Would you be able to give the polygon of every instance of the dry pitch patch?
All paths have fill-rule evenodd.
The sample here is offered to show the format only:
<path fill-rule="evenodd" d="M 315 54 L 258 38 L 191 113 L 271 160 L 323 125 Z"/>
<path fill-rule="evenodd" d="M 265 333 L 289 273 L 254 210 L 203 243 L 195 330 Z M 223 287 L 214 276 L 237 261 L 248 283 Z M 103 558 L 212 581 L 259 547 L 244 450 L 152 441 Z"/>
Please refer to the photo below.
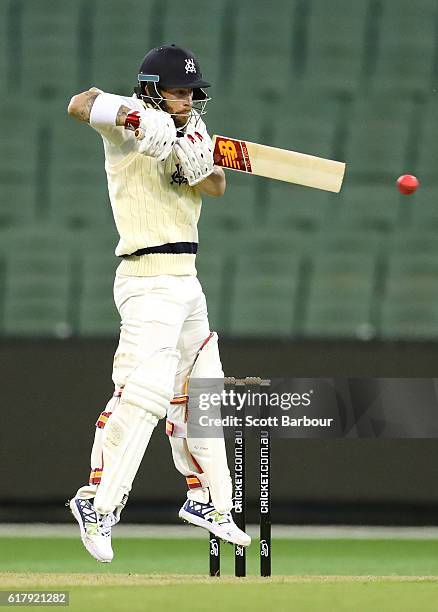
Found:
<path fill-rule="evenodd" d="M 25 587 L 34 588 L 81 586 L 128 586 L 132 585 L 143 586 L 194 584 L 283 584 L 314 583 L 318 584 L 345 583 L 438 583 L 438 576 L 342 576 L 338 575 L 314 576 L 276 576 L 269 578 L 254 577 L 238 578 L 230 576 L 224 576 L 216 579 L 194 575 L 122 574 L 87 574 L 25 573 L 7 573 L 0 573 L 0 588 L 6 587 L 15 589 Z"/>

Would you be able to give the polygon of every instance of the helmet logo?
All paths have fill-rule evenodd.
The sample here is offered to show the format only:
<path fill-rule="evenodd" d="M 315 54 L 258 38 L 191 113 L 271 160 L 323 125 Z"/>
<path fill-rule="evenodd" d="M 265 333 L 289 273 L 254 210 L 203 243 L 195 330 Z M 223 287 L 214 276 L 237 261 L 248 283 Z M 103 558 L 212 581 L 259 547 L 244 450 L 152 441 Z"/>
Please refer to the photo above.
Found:
<path fill-rule="evenodd" d="M 188 58 L 186 59 L 185 60 L 185 68 L 186 74 L 191 73 L 196 73 L 196 69 L 194 61 L 192 58 Z"/>

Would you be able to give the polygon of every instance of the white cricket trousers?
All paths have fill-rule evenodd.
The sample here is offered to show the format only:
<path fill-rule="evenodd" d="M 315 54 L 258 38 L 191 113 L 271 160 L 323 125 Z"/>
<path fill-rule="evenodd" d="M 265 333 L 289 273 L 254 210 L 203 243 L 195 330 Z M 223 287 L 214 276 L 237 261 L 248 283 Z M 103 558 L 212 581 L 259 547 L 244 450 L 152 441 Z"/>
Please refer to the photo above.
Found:
<path fill-rule="evenodd" d="M 175 394 L 182 394 L 185 379 L 194 361 L 197 352 L 210 332 L 205 297 L 198 279 L 193 276 L 178 276 L 164 275 L 149 277 L 126 276 L 117 274 L 114 285 L 114 299 L 121 318 L 120 341 L 114 357 L 113 368 L 113 381 L 116 387 L 123 387 L 132 370 L 147 357 L 164 348 L 177 348 L 181 356 L 177 371 L 174 390 Z"/>
<path fill-rule="evenodd" d="M 175 348 L 181 353 L 174 381 L 174 395 L 185 395 L 184 384 L 192 368 L 198 352 L 210 334 L 205 297 L 198 279 L 192 276 L 176 276 L 164 275 L 153 277 L 136 277 L 117 275 L 114 286 L 115 302 L 121 317 L 120 341 L 114 358 L 113 380 L 116 387 L 122 387 L 134 369 L 148 357 L 163 348 Z M 232 486 L 227 461 L 224 439 L 204 439 L 200 449 L 190 447 L 190 441 L 186 441 L 186 434 L 179 435 L 176 428 L 169 438 L 175 467 L 190 483 L 195 473 L 199 488 L 189 488 L 188 497 L 199 502 L 208 502 L 210 490 L 214 504 L 221 512 L 232 510 Z M 167 412 L 174 426 L 184 430 L 185 406 L 169 406 Z M 219 355 L 212 361 L 214 377 L 219 378 L 223 376 Z"/>
<path fill-rule="evenodd" d="M 121 318 L 120 340 L 113 361 L 113 379 L 116 389 L 124 387 L 131 375 L 141 364 L 150 363 L 153 368 L 159 353 L 164 349 L 176 349 L 180 355 L 174 382 L 174 395 L 184 395 L 184 384 L 199 350 L 210 334 L 205 297 L 197 277 L 163 275 L 151 277 L 128 276 L 117 274 L 114 285 L 114 299 Z M 176 469 L 186 477 L 189 487 L 188 496 L 195 501 L 207 503 L 210 491 L 216 508 L 223 512 L 232 509 L 232 487 L 227 461 L 224 439 L 205 439 L 200 448 L 192 449 L 185 435 L 177 435 L 176 429 L 169 438 Z M 83 498 L 95 498 L 101 480 L 105 475 L 103 448 L 106 428 L 105 421 L 111 418 L 108 412 L 103 412 L 97 424 L 94 443 L 91 454 L 91 471 L 89 484 L 79 489 L 77 495 Z M 115 503 L 117 516 L 120 516 L 137 470 L 137 464 L 124 479 Z M 179 429 L 184 429 L 184 405 L 169 405 L 167 409 L 169 416 Z M 216 346 L 216 356 L 212 361 L 217 378 L 224 376 Z M 114 396 L 106 406 L 116 410 L 120 398 Z M 198 483 L 193 488 L 193 479 Z M 139 466 L 141 457 L 137 457 Z"/>

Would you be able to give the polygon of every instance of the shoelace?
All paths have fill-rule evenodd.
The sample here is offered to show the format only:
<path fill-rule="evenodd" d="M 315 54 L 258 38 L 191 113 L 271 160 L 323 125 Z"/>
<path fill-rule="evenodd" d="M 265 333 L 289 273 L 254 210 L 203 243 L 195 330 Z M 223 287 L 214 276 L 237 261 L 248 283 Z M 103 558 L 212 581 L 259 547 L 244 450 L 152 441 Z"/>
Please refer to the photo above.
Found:
<path fill-rule="evenodd" d="M 80 504 L 83 514 L 84 522 L 87 524 L 95 524 L 97 533 L 105 537 L 111 537 L 111 528 L 118 522 L 116 517 L 113 512 L 103 516 L 97 514 L 93 506 L 89 500 L 80 500 Z"/>
<path fill-rule="evenodd" d="M 113 513 L 109 513 L 101 518 L 101 522 L 99 531 L 102 536 L 106 537 L 110 537 L 111 535 L 111 528 L 117 523 L 117 519 Z"/>

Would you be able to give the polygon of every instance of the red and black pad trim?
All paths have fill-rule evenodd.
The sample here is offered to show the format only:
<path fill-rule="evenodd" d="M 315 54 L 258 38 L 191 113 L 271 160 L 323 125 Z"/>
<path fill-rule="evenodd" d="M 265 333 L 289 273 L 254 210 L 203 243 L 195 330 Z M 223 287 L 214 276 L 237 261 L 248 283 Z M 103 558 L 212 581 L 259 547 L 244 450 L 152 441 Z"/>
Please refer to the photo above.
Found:
<path fill-rule="evenodd" d="M 175 427 L 174 423 L 173 423 L 168 420 L 166 420 L 166 435 L 170 437 L 172 437 L 174 432 Z"/>
<path fill-rule="evenodd" d="M 97 428 L 102 429 L 104 428 L 107 422 L 109 417 L 112 413 L 113 412 L 105 412 L 105 411 L 100 414 L 98 419 L 95 425 L 96 425 Z"/>
<path fill-rule="evenodd" d="M 103 470 L 104 469 L 100 467 L 98 468 L 93 468 L 90 473 L 89 482 L 90 485 L 96 485 L 100 484 Z"/>
<path fill-rule="evenodd" d="M 171 405 L 183 405 L 187 403 L 189 398 L 188 397 L 187 395 L 182 395 L 180 396 L 175 396 L 170 402 Z"/>
<path fill-rule="evenodd" d="M 194 475 L 191 475 L 186 477 L 186 479 L 187 485 L 190 490 L 200 488 L 202 488 L 202 485 L 199 479 Z"/>

